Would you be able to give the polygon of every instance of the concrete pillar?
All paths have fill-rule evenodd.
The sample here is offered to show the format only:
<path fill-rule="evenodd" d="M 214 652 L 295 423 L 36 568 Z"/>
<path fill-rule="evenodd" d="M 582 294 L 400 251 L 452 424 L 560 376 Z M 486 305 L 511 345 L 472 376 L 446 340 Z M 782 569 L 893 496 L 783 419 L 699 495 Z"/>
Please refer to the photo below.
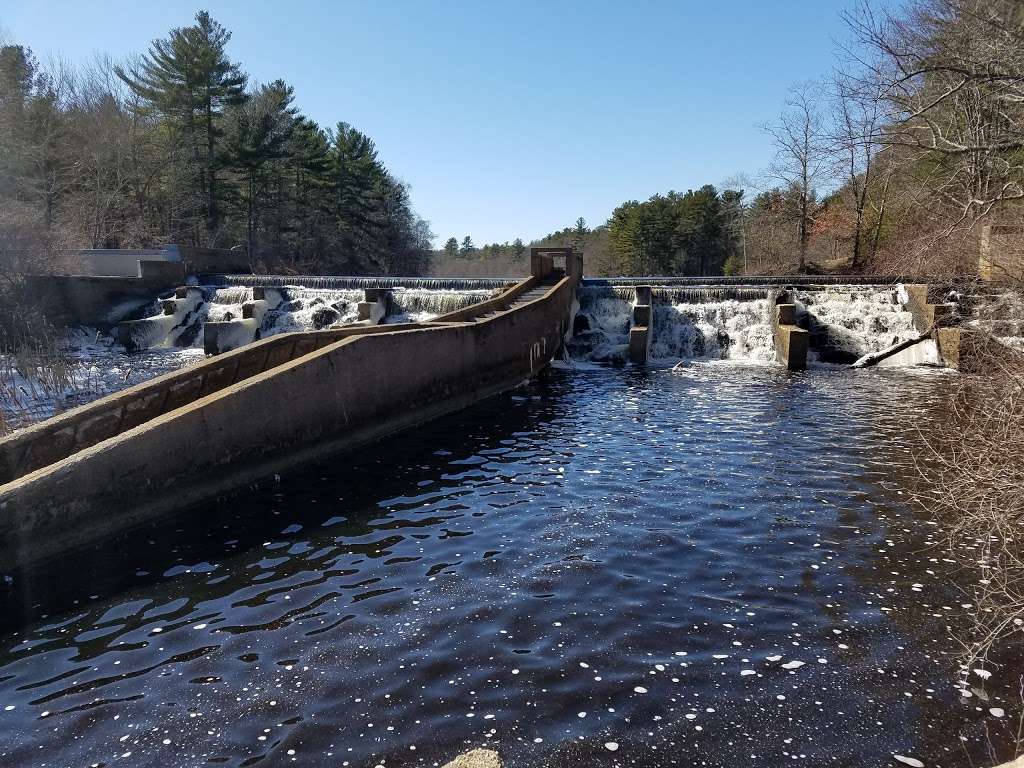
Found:
<path fill-rule="evenodd" d="M 806 369 L 809 336 L 808 332 L 796 325 L 796 308 L 794 304 L 776 304 L 773 313 L 773 322 L 776 358 L 791 371 L 801 371 Z"/>
<path fill-rule="evenodd" d="M 387 315 L 390 307 L 391 293 L 390 289 L 366 288 L 364 294 L 364 301 L 357 305 L 359 323 L 369 325 L 378 325 Z"/>
<path fill-rule="evenodd" d="M 635 291 L 635 302 L 633 307 L 631 327 L 629 333 L 629 360 L 635 364 L 644 365 L 648 360 L 652 333 L 651 328 L 653 323 L 652 286 L 636 286 Z"/>
<path fill-rule="evenodd" d="M 280 289 L 267 287 L 255 287 L 253 291 L 253 299 L 242 304 L 242 318 L 228 321 L 206 322 L 203 328 L 203 339 L 204 353 L 212 355 L 227 352 L 253 342 L 262 326 L 266 313 L 280 306 L 286 300 Z"/>

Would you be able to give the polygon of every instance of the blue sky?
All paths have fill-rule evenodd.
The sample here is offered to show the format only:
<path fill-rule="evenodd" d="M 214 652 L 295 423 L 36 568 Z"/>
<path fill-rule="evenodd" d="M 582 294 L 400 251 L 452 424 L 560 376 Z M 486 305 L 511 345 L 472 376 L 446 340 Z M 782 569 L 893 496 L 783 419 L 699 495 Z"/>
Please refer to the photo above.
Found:
<path fill-rule="evenodd" d="M 141 51 L 170 28 L 188 24 L 201 6 L 234 33 L 229 52 L 255 80 L 266 81 L 281 77 L 295 87 L 298 107 L 325 126 L 344 119 L 372 136 L 388 168 L 411 185 L 417 212 L 429 220 L 439 240 L 469 234 L 478 243 L 536 237 L 572 224 L 578 216 L 599 224 L 624 200 L 721 182 L 739 172 L 756 173 L 768 163 L 772 148 L 757 126 L 777 115 L 789 84 L 826 75 L 833 65 L 834 40 L 845 36 L 839 14 L 851 0 L 781 0 L 582 2 L 447 2 L 368 0 L 364 2 L 224 0 L 197 2 L 2 0 L 0 25 L 13 40 L 31 46 L 42 59 L 54 53 L 81 62 L 102 51 L 118 57 Z"/>

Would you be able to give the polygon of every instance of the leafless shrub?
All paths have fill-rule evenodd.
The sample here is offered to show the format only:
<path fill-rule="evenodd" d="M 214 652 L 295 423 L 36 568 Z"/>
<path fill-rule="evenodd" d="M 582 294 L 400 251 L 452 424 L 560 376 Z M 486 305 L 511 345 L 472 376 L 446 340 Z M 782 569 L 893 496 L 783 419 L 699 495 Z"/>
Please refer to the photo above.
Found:
<path fill-rule="evenodd" d="M 992 342 L 974 349 L 976 375 L 964 375 L 948 403 L 948 411 L 938 426 L 922 436 L 925 447 L 917 456 L 916 468 L 922 482 L 915 500 L 946 526 L 950 556 L 978 575 L 971 601 L 974 608 L 975 625 L 970 635 L 960 638 L 965 650 L 965 669 L 971 669 L 994 649 L 1024 639 L 1024 486 L 1024 356 Z"/>

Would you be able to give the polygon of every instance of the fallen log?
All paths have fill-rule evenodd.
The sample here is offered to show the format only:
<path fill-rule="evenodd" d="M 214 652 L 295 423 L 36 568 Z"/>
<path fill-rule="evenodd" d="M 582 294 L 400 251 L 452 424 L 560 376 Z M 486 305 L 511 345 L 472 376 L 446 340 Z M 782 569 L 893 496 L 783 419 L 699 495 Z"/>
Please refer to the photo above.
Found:
<path fill-rule="evenodd" d="M 920 333 L 917 337 L 906 340 L 881 351 L 864 355 L 852 364 L 852 368 L 860 368 L 871 367 L 892 356 L 902 351 L 931 338 L 932 330 L 933 326 L 928 328 L 925 332 Z"/>

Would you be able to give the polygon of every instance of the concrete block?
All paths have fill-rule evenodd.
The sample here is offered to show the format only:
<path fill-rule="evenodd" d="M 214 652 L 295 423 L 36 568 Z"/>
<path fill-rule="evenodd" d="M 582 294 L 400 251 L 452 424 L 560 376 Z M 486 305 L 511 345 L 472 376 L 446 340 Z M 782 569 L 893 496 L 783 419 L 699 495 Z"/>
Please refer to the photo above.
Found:
<path fill-rule="evenodd" d="M 790 371 L 801 371 L 806 369 L 806 363 L 809 344 L 809 335 L 807 331 L 795 325 L 796 313 L 794 304 L 777 304 L 773 312 L 773 322 L 776 358 Z"/>
<path fill-rule="evenodd" d="M 629 333 L 629 358 L 632 363 L 639 365 L 644 365 L 648 360 L 649 354 L 650 338 L 649 329 L 646 327 L 632 327 Z"/>

